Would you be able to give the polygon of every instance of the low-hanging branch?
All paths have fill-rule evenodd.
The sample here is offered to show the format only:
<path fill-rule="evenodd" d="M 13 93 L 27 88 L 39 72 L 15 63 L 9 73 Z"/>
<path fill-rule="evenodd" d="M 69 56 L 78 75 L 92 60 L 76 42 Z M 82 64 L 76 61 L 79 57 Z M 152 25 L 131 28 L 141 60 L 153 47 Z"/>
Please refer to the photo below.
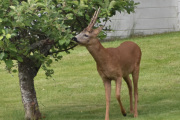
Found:
<path fill-rule="evenodd" d="M 32 51 L 38 48 L 44 48 L 44 46 L 47 46 L 55 44 L 54 43 L 54 41 L 49 39 L 48 37 L 47 39 L 41 40 L 37 42 L 32 44 L 33 45 L 30 45 L 29 51 Z M 48 52 L 48 55 L 50 55 L 61 52 L 67 51 L 71 49 L 72 49 L 78 45 L 79 44 L 74 44 L 74 45 L 66 49 L 62 50 L 60 50 L 52 52 Z"/>
<path fill-rule="evenodd" d="M 66 49 L 53 52 L 49 52 L 49 56 L 50 55 L 61 52 L 67 51 L 72 49 L 76 47 L 78 44 L 76 44 Z"/>
<path fill-rule="evenodd" d="M 29 51 L 31 51 L 41 47 L 45 45 L 50 45 L 54 44 L 54 41 L 49 39 L 48 37 L 47 39 L 41 40 L 37 42 L 32 44 L 33 45 L 30 45 Z"/>

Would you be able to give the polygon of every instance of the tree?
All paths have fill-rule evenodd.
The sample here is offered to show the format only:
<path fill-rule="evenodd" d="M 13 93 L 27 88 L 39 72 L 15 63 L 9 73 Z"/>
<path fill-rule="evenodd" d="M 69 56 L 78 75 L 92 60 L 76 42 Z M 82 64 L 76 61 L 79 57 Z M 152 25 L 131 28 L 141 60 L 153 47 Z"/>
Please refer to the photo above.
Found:
<path fill-rule="evenodd" d="M 22 97 L 22 101 L 24 105 L 26 119 L 37 119 L 41 118 L 41 114 L 39 109 L 35 91 L 34 86 L 34 78 L 37 74 L 40 68 L 40 67 L 44 70 L 47 77 L 51 76 L 54 72 L 53 70 L 48 68 L 54 60 L 51 59 L 59 60 L 63 57 L 57 53 L 64 51 L 68 52 L 68 50 L 74 47 L 75 43 L 71 42 L 71 38 L 77 33 L 81 31 L 87 26 L 95 10 L 99 7 L 101 7 L 101 11 L 99 15 L 102 21 L 107 21 L 111 16 L 115 15 L 115 10 L 120 12 L 125 11 L 129 13 L 134 12 L 134 9 L 137 4 L 132 0 L 0 0 L 0 60 L 5 62 L 6 68 L 9 72 L 17 72 L 16 67 L 14 63 L 17 62 L 18 64 L 18 68 L 20 87 Z M 100 34 L 105 36 L 104 33 Z M 100 20 L 97 21 L 100 23 Z"/>

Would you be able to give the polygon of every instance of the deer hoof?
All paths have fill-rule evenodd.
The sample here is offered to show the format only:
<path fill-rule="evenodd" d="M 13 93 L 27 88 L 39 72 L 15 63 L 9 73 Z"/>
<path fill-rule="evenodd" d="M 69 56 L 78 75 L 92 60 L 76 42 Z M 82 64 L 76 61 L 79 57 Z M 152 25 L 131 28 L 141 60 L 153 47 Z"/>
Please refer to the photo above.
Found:
<path fill-rule="evenodd" d="M 128 115 L 125 113 L 123 113 L 124 118 L 126 116 Z"/>
<path fill-rule="evenodd" d="M 138 114 L 134 114 L 134 118 L 137 118 L 138 116 Z"/>

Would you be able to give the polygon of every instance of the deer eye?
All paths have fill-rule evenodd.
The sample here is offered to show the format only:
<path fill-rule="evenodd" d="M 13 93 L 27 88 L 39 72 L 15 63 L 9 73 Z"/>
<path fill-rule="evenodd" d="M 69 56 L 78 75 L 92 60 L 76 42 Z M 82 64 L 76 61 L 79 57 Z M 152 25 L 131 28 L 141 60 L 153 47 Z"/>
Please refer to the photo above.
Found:
<path fill-rule="evenodd" d="M 85 37 L 90 37 L 86 34 L 84 34 Z"/>

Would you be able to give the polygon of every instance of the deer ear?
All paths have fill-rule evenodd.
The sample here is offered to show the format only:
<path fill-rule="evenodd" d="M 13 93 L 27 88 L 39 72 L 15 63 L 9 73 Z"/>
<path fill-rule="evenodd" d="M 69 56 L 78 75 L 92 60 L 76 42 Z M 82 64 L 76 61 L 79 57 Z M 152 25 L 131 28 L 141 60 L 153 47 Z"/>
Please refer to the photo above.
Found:
<path fill-rule="evenodd" d="M 102 26 L 98 27 L 98 28 L 93 30 L 93 34 L 97 35 L 96 36 L 100 33 L 104 26 Z"/>

